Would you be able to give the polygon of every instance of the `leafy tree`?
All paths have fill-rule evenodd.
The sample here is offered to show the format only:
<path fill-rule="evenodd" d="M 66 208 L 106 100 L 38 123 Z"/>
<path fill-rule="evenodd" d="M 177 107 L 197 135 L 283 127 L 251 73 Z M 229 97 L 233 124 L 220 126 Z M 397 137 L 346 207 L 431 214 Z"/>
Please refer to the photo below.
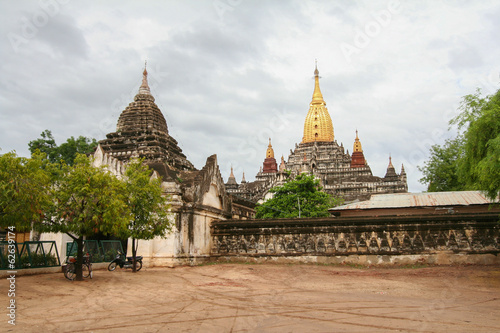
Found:
<path fill-rule="evenodd" d="M 62 232 L 68 234 L 77 244 L 76 280 L 82 280 L 83 246 L 83 240 L 85 236 L 92 235 L 98 232 L 105 234 L 124 235 L 130 217 L 130 212 L 125 202 L 125 190 L 122 182 L 102 168 L 93 167 L 89 158 L 78 153 L 73 166 L 63 164 L 61 176 L 54 184 L 51 189 L 51 196 L 54 203 L 47 211 L 44 222 L 34 224 L 34 228 L 43 232 Z"/>
<path fill-rule="evenodd" d="M 0 155 L 0 224 L 2 227 L 11 226 L 16 226 L 19 231 L 30 230 L 32 222 L 40 222 L 43 218 L 43 212 L 51 205 L 51 199 L 49 195 L 49 191 L 55 170 L 47 160 L 45 154 L 35 153 L 31 159 L 18 156 L 13 152 Z"/>
<path fill-rule="evenodd" d="M 136 271 L 136 258 L 138 243 L 137 239 L 151 239 L 157 236 L 164 237 L 172 229 L 172 224 L 168 217 L 168 211 L 169 207 L 166 197 L 162 196 L 161 182 L 161 178 L 151 179 L 151 171 L 147 165 L 143 164 L 143 160 L 133 160 L 127 166 L 124 179 L 126 191 L 126 200 L 131 213 L 131 218 L 128 225 L 128 237 L 132 238 L 133 273 Z"/>
<path fill-rule="evenodd" d="M 430 150 L 430 159 L 426 161 L 423 167 L 417 167 L 424 175 L 420 181 L 425 184 L 428 184 L 428 192 L 453 191 L 465 190 L 465 185 L 460 181 L 458 176 L 459 160 L 462 153 L 461 149 L 463 144 L 463 139 L 459 137 L 457 138 L 447 140 L 443 146 L 437 145 L 433 145 Z"/>
<path fill-rule="evenodd" d="M 481 97 L 479 88 L 475 94 L 465 96 L 460 107 L 462 113 L 452 120 L 450 124 L 458 124 L 459 130 L 463 130 L 464 144 L 462 148 L 463 152 L 458 171 L 459 177 L 464 183 L 467 189 L 478 189 L 486 192 L 487 196 L 492 199 L 496 199 L 500 193 L 500 89 L 493 95 Z"/>
<path fill-rule="evenodd" d="M 41 153 L 45 153 L 50 162 L 54 163 L 59 161 L 59 154 L 55 140 L 50 130 L 46 130 L 41 133 L 41 138 L 34 140 L 30 141 L 28 145 L 30 151 L 32 155 L 36 153 L 37 150 L 41 152 Z"/>
<path fill-rule="evenodd" d="M 447 141 L 443 147 L 436 145 L 431 147 L 431 156 L 424 166 L 419 168 L 425 176 L 419 181 L 428 185 L 428 191 L 479 190 L 484 191 L 490 199 L 496 199 L 500 192 L 500 89 L 492 96 L 481 97 L 479 88 L 475 94 L 464 96 L 460 106 L 461 113 L 450 121 L 450 125 L 457 125 L 459 130 L 457 138 Z"/>
<path fill-rule="evenodd" d="M 46 154 L 49 160 L 53 163 L 65 163 L 69 165 L 73 164 L 77 154 L 89 154 L 93 152 L 98 143 L 95 139 L 88 138 L 81 136 L 75 139 L 73 136 L 67 139 L 67 141 L 59 146 L 58 147 L 50 130 L 46 130 L 41 133 L 41 138 L 29 142 L 29 149 L 32 155 L 38 150 Z"/>
<path fill-rule="evenodd" d="M 328 209 L 342 204 L 343 199 L 333 197 L 327 193 L 321 192 L 321 187 L 318 180 L 312 175 L 300 174 L 294 180 L 290 179 L 282 186 L 273 187 L 270 192 L 274 193 L 273 198 L 256 207 L 256 218 L 270 219 L 275 218 L 319 217 L 325 217 L 329 216 Z"/>

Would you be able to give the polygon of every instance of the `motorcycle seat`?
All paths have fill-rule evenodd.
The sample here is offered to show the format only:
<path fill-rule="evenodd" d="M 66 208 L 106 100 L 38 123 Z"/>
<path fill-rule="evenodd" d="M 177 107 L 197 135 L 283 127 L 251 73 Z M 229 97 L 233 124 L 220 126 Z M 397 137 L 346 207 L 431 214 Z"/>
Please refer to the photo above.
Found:
<path fill-rule="evenodd" d="M 136 256 L 136 260 L 142 260 L 143 258 L 143 256 Z M 126 258 L 128 259 L 126 260 L 132 261 L 133 259 L 133 257 L 131 256 Z"/>

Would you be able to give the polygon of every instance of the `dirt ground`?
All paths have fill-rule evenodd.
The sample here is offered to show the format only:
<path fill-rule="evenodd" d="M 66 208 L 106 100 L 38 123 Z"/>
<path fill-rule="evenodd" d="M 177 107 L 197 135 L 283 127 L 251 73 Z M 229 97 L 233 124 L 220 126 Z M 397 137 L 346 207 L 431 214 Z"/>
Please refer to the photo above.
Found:
<path fill-rule="evenodd" d="M 93 278 L 80 282 L 67 281 L 61 273 L 16 277 L 16 327 L 7 323 L 8 317 L 4 314 L 0 327 L 1 332 L 257 332 L 500 332 L 500 267 L 484 266 L 405 268 L 361 268 L 309 265 L 277 265 L 220 264 L 194 267 L 162 268 L 146 268 L 135 274 L 128 270 L 109 271 L 95 270 Z M 7 293 L 9 285 L 5 278 L 0 283 L 0 303 L 6 314 L 9 300 Z"/>

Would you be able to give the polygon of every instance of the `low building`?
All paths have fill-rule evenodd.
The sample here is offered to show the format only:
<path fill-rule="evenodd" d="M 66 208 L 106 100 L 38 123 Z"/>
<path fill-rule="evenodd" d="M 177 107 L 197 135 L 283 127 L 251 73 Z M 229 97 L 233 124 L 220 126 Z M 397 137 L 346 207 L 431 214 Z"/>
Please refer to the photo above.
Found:
<path fill-rule="evenodd" d="M 444 214 L 489 213 L 497 211 L 500 218 L 500 204 L 487 198 L 481 191 L 453 191 L 451 192 L 400 193 L 372 195 L 369 200 L 352 203 L 330 209 L 329 211 L 332 215 L 340 217 L 389 216 L 428 215 Z"/>

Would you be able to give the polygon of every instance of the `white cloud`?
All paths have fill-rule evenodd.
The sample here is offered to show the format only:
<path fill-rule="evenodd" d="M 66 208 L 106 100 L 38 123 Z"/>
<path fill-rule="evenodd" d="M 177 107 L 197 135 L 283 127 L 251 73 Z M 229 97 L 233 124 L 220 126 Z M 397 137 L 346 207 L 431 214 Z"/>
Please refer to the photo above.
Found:
<path fill-rule="evenodd" d="M 152 91 L 167 120 L 170 132 L 196 167 L 201 168 L 210 154 L 217 153 L 223 177 L 227 179 L 232 164 L 238 181 L 245 170 L 246 180 L 252 180 L 264 160 L 268 137 L 271 137 L 276 157 L 286 156 L 302 138 L 303 123 L 313 91 L 314 60 L 318 59 L 322 92 L 333 120 L 336 139 L 351 151 L 356 127 L 359 131 L 365 153 L 375 175 L 384 176 L 390 152 L 397 170 L 405 162 L 411 192 L 426 189 L 418 181 L 420 174 L 416 167 L 427 158 L 429 144 L 441 144 L 447 136 L 448 120 L 454 115 L 461 97 L 480 87 L 488 94 L 499 89 L 498 41 L 500 5 L 495 1 L 306 1 L 150 1 L 70 2 L 53 0 L 59 5 L 48 9 L 35 2 L 9 2 L 2 5 L 0 32 L 0 55 L 2 59 L 0 82 L 0 146 L 4 152 L 15 149 L 19 154 L 28 155 L 28 142 L 39 137 L 43 130 L 50 128 L 59 144 L 71 136 L 85 135 L 103 139 L 106 133 L 114 131 L 119 114 L 132 99 L 141 81 L 143 62 L 147 58 Z M 341 45 L 355 46 L 354 52 L 347 56 Z M 36 30 L 27 31 L 25 26 L 37 18 Z M 12 33 L 22 38 L 18 44 L 12 42 Z M 44 11 L 48 19 L 42 22 Z"/>

